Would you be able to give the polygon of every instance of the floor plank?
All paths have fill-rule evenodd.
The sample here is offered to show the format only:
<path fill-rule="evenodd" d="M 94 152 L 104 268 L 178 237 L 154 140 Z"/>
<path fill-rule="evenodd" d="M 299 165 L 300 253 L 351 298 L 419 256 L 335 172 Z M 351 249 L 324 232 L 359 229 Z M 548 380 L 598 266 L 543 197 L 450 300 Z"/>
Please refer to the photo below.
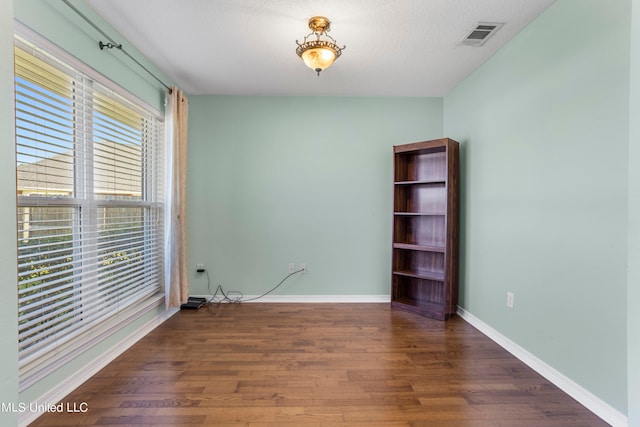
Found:
<path fill-rule="evenodd" d="M 475 426 L 607 426 L 603 421 L 457 316 L 445 323 L 390 308 L 388 304 L 272 304 L 252 303 L 215 305 L 192 311 L 182 311 L 152 332 L 64 399 L 65 404 L 87 404 L 87 413 L 47 413 L 30 425 L 35 427 L 87 425 L 136 426 L 188 426 L 211 425 L 263 427 L 276 426 Z"/>

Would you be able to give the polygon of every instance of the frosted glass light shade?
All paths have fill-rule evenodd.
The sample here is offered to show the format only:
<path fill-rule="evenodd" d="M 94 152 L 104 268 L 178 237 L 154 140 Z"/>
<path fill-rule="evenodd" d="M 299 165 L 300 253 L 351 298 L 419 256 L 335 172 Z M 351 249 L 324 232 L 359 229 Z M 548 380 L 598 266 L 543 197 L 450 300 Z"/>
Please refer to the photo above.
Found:
<path fill-rule="evenodd" d="M 304 62 L 308 67 L 312 69 L 318 73 L 331 66 L 336 58 L 335 52 L 329 49 L 325 48 L 313 48 L 307 50 L 303 52 L 301 56 Z"/>

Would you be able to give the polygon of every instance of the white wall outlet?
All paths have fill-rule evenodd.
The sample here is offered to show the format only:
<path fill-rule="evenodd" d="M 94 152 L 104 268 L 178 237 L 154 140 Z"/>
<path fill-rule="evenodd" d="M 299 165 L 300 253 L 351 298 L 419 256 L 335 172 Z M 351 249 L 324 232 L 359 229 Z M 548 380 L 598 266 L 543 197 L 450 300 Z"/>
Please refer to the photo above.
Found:
<path fill-rule="evenodd" d="M 289 273 L 294 273 L 296 271 L 295 268 L 295 263 L 289 263 L 288 268 Z"/>
<path fill-rule="evenodd" d="M 507 293 L 507 297 L 506 302 L 507 307 L 513 309 L 514 307 L 514 295 L 512 292 L 508 291 Z"/>
<path fill-rule="evenodd" d="M 196 264 L 196 272 L 203 272 L 205 271 L 204 264 Z"/>
<path fill-rule="evenodd" d="M 308 272 L 307 269 L 307 264 L 305 263 L 300 263 L 299 266 L 298 270 L 302 270 L 302 274 L 306 274 Z"/>

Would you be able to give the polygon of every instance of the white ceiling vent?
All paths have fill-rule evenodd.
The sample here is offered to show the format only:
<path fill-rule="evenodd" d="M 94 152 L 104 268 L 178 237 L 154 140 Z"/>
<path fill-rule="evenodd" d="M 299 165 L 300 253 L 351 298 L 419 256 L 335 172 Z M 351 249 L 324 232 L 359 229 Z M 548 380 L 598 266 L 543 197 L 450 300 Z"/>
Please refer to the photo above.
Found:
<path fill-rule="evenodd" d="M 462 39 L 458 44 L 460 46 L 472 46 L 477 47 L 481 46 L 497 31 L 504 25 L 504 23 L 488 22 L 478 22 Z"/>

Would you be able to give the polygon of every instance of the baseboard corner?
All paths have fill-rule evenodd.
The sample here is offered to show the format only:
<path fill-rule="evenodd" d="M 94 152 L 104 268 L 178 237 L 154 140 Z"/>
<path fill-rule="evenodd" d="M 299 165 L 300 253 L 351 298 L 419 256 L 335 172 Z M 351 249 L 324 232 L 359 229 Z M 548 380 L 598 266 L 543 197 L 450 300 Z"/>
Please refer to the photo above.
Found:
<path fill-rule="evenodd" d="M 551 382 L 600 418 L 614 427 L 628 427 L 628 420 L 626 416 L 543 361 L 514 342 L 480 319 L 458 305 L 457 314 L 464 320 L 528 366 Z"/>

